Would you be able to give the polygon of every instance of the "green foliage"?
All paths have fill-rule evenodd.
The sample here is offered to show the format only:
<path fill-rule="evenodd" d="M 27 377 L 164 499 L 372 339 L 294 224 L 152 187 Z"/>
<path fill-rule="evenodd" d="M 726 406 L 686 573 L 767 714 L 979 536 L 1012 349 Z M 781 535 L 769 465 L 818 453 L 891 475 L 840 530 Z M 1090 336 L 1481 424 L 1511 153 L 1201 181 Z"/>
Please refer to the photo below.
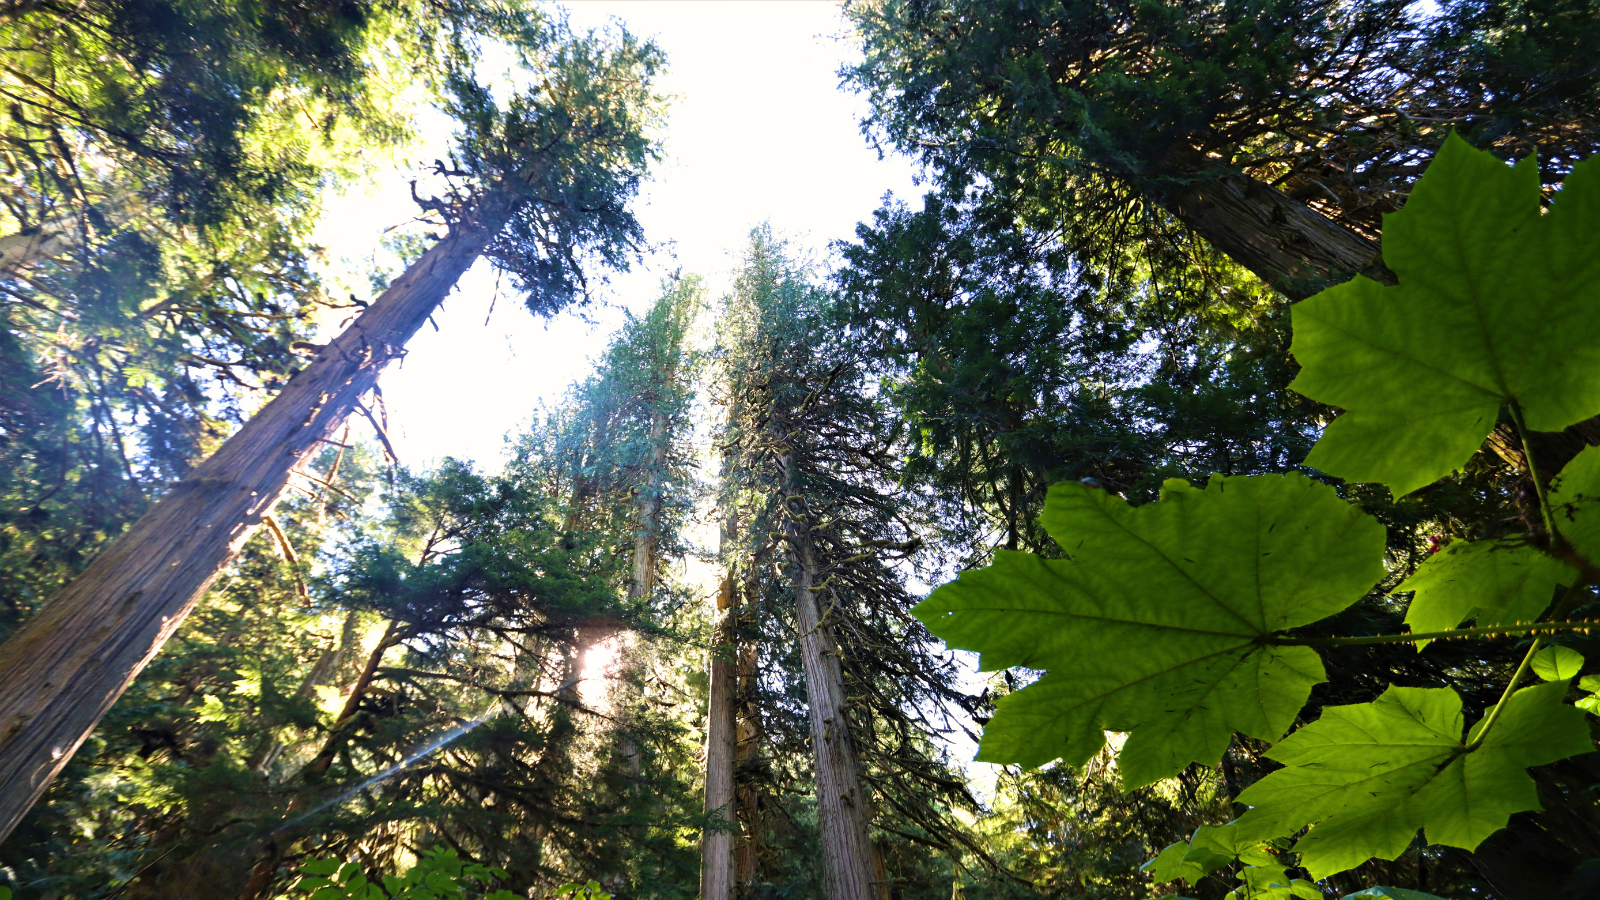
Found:
<path fill-rule="evenodd" d="M 1530 660 L 1532 670 L 1537 676 L 1546 681 L 1554 681 L 1569 682 L 1578 675 L 1584 664 L 1584 657 L 1570 648 L 1558 645 L 1544 648 L 1533 655 Z"/>
<path fill-rule="evenodd" d="M 1571 580 L 1570 568 L 1527 545 L 1508 545 L 1490 541 L 1469 542 L 1454 541 L 1427 559 L 1396 591 L 1415 591 L 1404 620 L 1414 634 L 1422 634 L 1454 629 L 1464 621 L 1475 618 L 1479 626 L 1505 625 L 1535 621 L 1553 601 L 1556 587 Z M 1417 642 L 1419 652 L 1429 643 L 1425 639 Z"/>
<path fill-rule="evenodd" d="M 1193 884 L 1205 875 L 1238 860 L 1250 866 L 1278 866 L 1277 852 L 1282 849 L 1272 843 L 1240 840 L 1237 821 L 1220 827 L 1201 826 L 1189 840 L 1170 844 L 1155 858 L 1142 867 L 1158 884 L 1181 880 Z"/>
<path fill-rule="evenodd" d="M 1487 716 L 1463 737 L 1461 701 L 1455 690 L 1391 687 L 1372 703 L 1324 709 L 1322 717 L 1273 747 L 1269 755 L 1286 766 L 1242 792 L 1238 801 L 1252 807 L 1240 820 L 1241 832 L 1258 838 L 1287 834 L 1312 824 L 1310 832 L 1295 844 L 1303 866 L 1319 878 L 1355 866 L 1371 857 L 1394 858 L 1424 829 L 1430 842 L 1471 849 L 1505 825 L 1511 813 L 1540 808 L 1527 768 L 1594 749 L 1582 713 L 1562 703 L 1568 685 L 1563 681 L 1521 689 L 1507 701 L 1493 731 L 1478 738 Z"/>
<path fill-rule="evenodd" d="M 981 651 L 984 669 L 1018 665 L 1050 671 L 1041 681 L 1001 700 L 985 735 L 979 759 L 1036 766 L 1057 757 L 1079 766 L 1104 744 L 1102 729 L 1131 732 L 1119 758 L 1125 785 L 1136 787 L 1176 773 L 1190 762 L 1216 763 L 1235 730 L 1270 741 L 1281 737 L 1324 674 L 1318 654 L 1308 648 L 1272 646 L 1264 641 L 1275 633 L 1332 615 L 1358 600 L 1382 574 L 1382 527 L 1338 498 L 1332 489 L 1299 475 L 1215 478 L 1204 491 L 1179 480 L 1167 483 L 1159 502 L 1136 508 L 1095 488 L 1067 484 L 1052 489 L 1043 522 L 1068 555 L 1067 560 L 1047 560 L 1023 553 L 1001 553 L 993 566 L 940 589 L 915 611 L 933 633 L 959 648 Z"/>
<path fill-rule="evenodd" d="M 1586 0 L 1445 0 L 1424 16 L 1402 0 L 1265 0 L 1200 0 L 1176 4 L 1082 0 L 887 0 L 847 5 L 865 52 L 846 80 L 869 98 L 874 136 L 926 162 L 946 183 L 984 185 L 985 204 L 1016 209 L 1037 232 L 1059 239 L 1092 265 L 1129 261 L 1155 271 L 1158 283 L 1182 282 L 1186 270 L 1239 290 L 1252 280 L 1206 257 L 1206 245 L 1161 208 L 1170 191 L 1241 172 L 1361 234 L 1375 237 L 1383 214 L 1400 208 L 1422 164 L 1454 126 L 1475 144 L 1520 157 L 1537 148 L 1546 156 L 1543 177 L 1548 184 L 1600 147 L 1600 121 L 1591 113 L 1600 98 L 1600 79 L 1590 62 L 1600 16 Z M 1305 291 L 1280 272 L 1257 272 L 1282 290 Z"/>
<path fill-rule="evenodd" d="M 1593 161 L 1576 166 L 1545 214 L 1541 214 L 1538 167 L 1532 158 L 1512 168 L 1456 138 L 1448 141 L 1401 211 L 1388 215 L 1383 236 L 1384 263 L 1399 276 L 1399 285 L 1386 287 L 1361 275 L 1295 306 L 1293 352 L 1303 369 L 1290 387 L 1314 399 L 1348 410 L 1330 425 L 1305 464 L 1349 480 L 1386 483 L 1399 495 L 1410 493 L 1461 467 L 1483 442 L 1503 405 L 1519 411 L 1529 429 L 1557 432 L 1600 411 L 1600 323 L 1593 314 L 1600 292 L 1600 165 Z"/>
<path fill-rule="evenodd" d="M 1549 501 L 1554 511 L 1554 520 L 1563 537 L 1576 550 L 1591 560 L 1600 559 L 1600 505 L 1595 504 L 1600 498 L 1600 447 L 1587 447 L 1564 467 L 1551 484 Z"/>
<path fill-rule="evenodd" d="M 485 900 L 518 900 L 519 896 L 507 890 L 488 890 L 495 880 L 507 877 L 508 873 L 475 863 L 463 862 L 452 848 L 435 848 L 423 851 L 414 865 L 402 876 L 383 875 L 380 884 L 368 880 L 357 863 L 344 863 L 332 858 L 313 860 L 301 865 L 302 877 L 290 888 L 291 896 L 305 895 L 307 900 L 452 900 L 469 897 Z"/>
<path fill-rule="evenodd" d="M 818 828 L 811 760 L 818 749 L 807 710 L 808 685 L 797 639 L 797 534 L 803 535 L 817 573 L 815 597 L 838 648 L 836 659 L 849 712 L 845 726 L 875 807 L 874 836 L 887 864 L 902 866 L 919 898 L 948 893 L 940 847 L 972 852 L 981 866 L 992 862 L 960 817 L 979 810 L 961 775 L 932 736 L 954 720 L 953 711 L 976 712 L 977 703 L 959 687 L 959 674 L 908 611 L 917 603 L 907 579 L 919 559 L 930 517 L 904 479 L 899 451 L 906 434 L 870 380 L 871 351 L 843 326 L 843 305 L 818 287 L 808 266 L 768 227 L 754 228 L 731 291 L 721 306 L 712 395 L 727 411 L 714 443 L 722 453 L 719 508 L 726 526 L 720 550 L 740 606 L 736 635 L 741 670 L 741 719 L 755 732 L 736 771 L 740 786 L 757 803 L 740 802 L 741 828 L 755 848 L 754 894 L 819 896 Z"/>
<path fill-rule="evenodd" d="M 1469 729 L 1457 689 L 1390 686 L 1373 702 L 1321 707 L 1319 717 L 1283 738 L 1326 673 L 1315 646 L 1423 642 L 1411 635 L 1453 631 L 1466 620 L 1490 634 L 1550 616 L 1557 631 L 1592 586 L 1595 516 L 1588 500 L 1600 493 L 1600 455 L 1593 447 L 1577 457 L 1546 494 L 1540 482 L 1531 491 L 1543 530 L 1444 547 L 1404 580 L 1385 576 L 1383 526 L 1340 499 L 1334 489 L 1299 476 L 1214 477 L 1206 490 L 1170 481 L 1157 501 L 1140 507 L 1081 483 L 1054 487 L 1041 520 L 1067 558 L 1000 552 L 993 565 L 937 590 L 915 613 L 952 646 L 979 651 L 983 669 L 1023 666 L 1047 672 L 1038 681 L 999 700 L 978 758 L 1036 766 L 1056 758 L 1080 767 L 1103 746 L 1102 730 L 1128 732 L 1116 761 L 1131 788 L 1221 759 L 1234 736 L 1273 743 L 1264 756 L 1283 764 L 1233 798 L 1249 809 L 1236 823 L 1167 847 L 1147 866 L 1157 880 L 1195 880 L 1242 859 L 1233 898 L 1311 896 L 1317 891 L 1258 847 L 1309 828 L 1293 847 L 1299 865 L 1318 878 L 1403 853 L 1421 829 L 1429 843 L 1473 850 L 1518 812 L 1541 808 L 1529 769 L 1594 750 L 1583 712 L 1562 701 L 1585 662 L 1581 652 L 1534 637 L 1500 698 Z M 1478 451 L 1503 405 L 1518 427 L 1561 428 L 1600 409 L 1600 361 L 1586 312 L 1595 302 L 1578 278 L 1597 258 L 1588 221 L 1596 163 L 1581 164 L 1543 215 L 1530 163 L 1514 169 L 1452 140 L 1386 236 L 1399 287 L 1359 281 L 1326 291 L 1295 308 L 1295 353 L 1304 367 L 1295 386 L 1352 409 L 1330 427 L 1307 462 L 1353 478 L 1382 479 L 1402 495 L 1435 481 Z M 1380 579 L 1414 595 L 1406 617 L 1413 634 L 1320 637 Z M 1517 690 L 1530 670 L 1548 683 Z"/>
<path fill-rule="evenodd" d="M 1226 895 L 1226 900 L 1289 900 L 1294 897 L 1321 900 L 1323 894 L 1312 882 L 1288 876 L 1288 866 L 1280 862 L 1278 853 L 1289 843 L 1285 839 L 1266 842 L 1241 839 L 1238 821 L 1219 827 L 1201 826 L 1189 841 L 1172 844 L 1142 868 L 1158 884 L 1181 880 L 1195 886 L 1205 875 L 1239 861 L 1244 864 L 1235 877 L 1241 883 Z"/>
<path fill-rule="evenodd" d="M 1280 864 L 1248 866 L 1240 871 L 1237 878 L 1244 883 L 1226 895 L 1224 900 L 1290 900 L 1297 897 L 1306 900 L 1322 900 L 1323 894 L 1315 884 L 1304 879 L 1293 878 L 1288 875 L 1288 867 Z"/>
<path fill-rule="evenodd" d="M 558 898 L 565 897 L 575 900 L 611 900 L 612 895 L 603 891 L 598 883 L 594 881 L 583 883 L 570 883 L 555 889 L 553 896 Z"/>
<path fill-rule="evenodd" d="M 298 855 L 334 856 L 392 870 L 409 846 L 441 840 L 506 869 L 508 890 L 524 891 L 594 870 L 626 881 L 638 897 L 674 898 L 693 855 L 680 830 L 697 812 L 692 742 L 674 652 L 694 626 L 677 592 L 663 587 L 650 602 L 627 602 L 634 519 L 619 512 L 638 505 L 623 492 L 604 497 L 605 512 L 572 513 L 563 460 L 541 458 L 548 434 L 527 435 L 505 473 L 483 474 L 450 459 L 429 473 L 390 472 L 388 488 L 370 503 L 372 456 L 364 449 L 326 453 L 308 469 L 326 474 L 342 456 L 338 489 L 322 502 L 288 501 L 276 513 L 300 560 L 291 567 L 267 533 L 259 534 L 105 720 L 49 797 L 0 850 L 0 860 L 31 886 L 50 882 L 75 897 L 116 886 L 126 898 L 237 898 L 259 835 L 271 832 Z M 618 685 L 605 713 L 591 708 L 574 686 L 583 647 L 620 630 L 630 630 L 637 667 L 611 676 Z M 645 448 L 614 448 L 632 477 L 643 480 Z M 681 505 L 682 479 L 661 481 L 664 504 Z M 687 424 L 674 418 L 660 438 L 673 444 Z M 579 404 L 575 419 L 596 412 Z"/>

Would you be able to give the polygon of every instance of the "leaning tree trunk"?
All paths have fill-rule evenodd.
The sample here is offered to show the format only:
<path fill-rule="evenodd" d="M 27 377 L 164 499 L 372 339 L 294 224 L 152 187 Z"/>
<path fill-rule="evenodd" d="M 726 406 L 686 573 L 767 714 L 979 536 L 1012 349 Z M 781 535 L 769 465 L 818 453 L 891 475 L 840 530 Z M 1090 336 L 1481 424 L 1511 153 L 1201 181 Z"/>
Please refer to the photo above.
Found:
<path fill-rule="evenodd" d="M 276 503 L 296 468 L 360 405 L 359 401 L 496 234 L 510 212 L 496 203 L 472 210 L 401 276 L 303 371 L 194 472 L 178 484 L 0 648 L 0 840 L 10 832 L 118 697 L 185 619 L 194 604 Z"/>
<path fill-rule="evenodd" d="M 1220 251 L 1293 300 L 1300 300 L 1359 271 L 1391 284 L 1394 276 L 1382 267 L 1379 244 L 1348 229 L 1271 186 L 1243 174 L 1230 172 L 1202 173 L 1190 180 L 1168 180 L 1151 187 L 1153 200 Z"/>
<path fill-rule="evenodd" d="M 734 770 L 736 743 L 734 704 L 736 653 L 734 627 L 738 606 L 733 572 L 724 577 L 718 592 L 710 662 L 707 739 L 705 766 L 705 814 L 720 820 L 717 826 L 706 828 L 702 834 L 701 900 L 734 900 L 734 851 L 737 819 L 734 804 Z"/>
<path fill-rule="evenodd" d="M 784 449 L 778 456 L 785 497 L 784 537 L 792 568 L 792 580 L 811 731 L 825 889 L 828 900 L 877 900 L 872 871 L 872 847 L 868 837 L 868 799 L 862 787 L 858 763 L 847 716 L 841 663 L 828 625 L 822 620 L 816 596 L 817 563 L 814 544 L 810 536 L 811 517 L 795 490 L 792 452 Z"/>

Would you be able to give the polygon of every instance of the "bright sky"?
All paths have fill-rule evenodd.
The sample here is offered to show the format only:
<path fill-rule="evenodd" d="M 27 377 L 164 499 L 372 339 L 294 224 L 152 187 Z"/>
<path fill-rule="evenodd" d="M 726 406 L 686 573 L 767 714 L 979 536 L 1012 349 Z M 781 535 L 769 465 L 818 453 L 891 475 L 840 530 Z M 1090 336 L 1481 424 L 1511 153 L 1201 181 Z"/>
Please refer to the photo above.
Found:
<path fill-rule="evenodd" d="M 639 311 L 656 298 L 661 278 L 677 269 L 707 277 L 715 298 L 726 288 L 738 252 L 752 227 L 765 221 L 820 257 L 830 240 L 851 238 L 857 222 L 868 219 L 887 191 L 915 205 L 914 164 L 896 156 L 880 160 L 858 129 L 866 107 L 862 99 L 839 88 L 838 69 L 856 55 L 837 3 L 814 0 L 651 0 L 644 2 L 590 0 L 568 4 L 575 27 L 599 27 L 616 18 L 637 35 L 653 37 L 667 54 L 670 66 L 661 90 L 675 96 L 664 137 L 666 157 L 636 208 L 651 243 L 666 245 L 629 274 L 616 277 L 601 299 L 610 306 L 588 309 L 593 326 L 570 313 L 547 321 L 535 319 L 511 296 L 501 295 L 485 327 L 496 280 L 484 264 L 469 273 L 435 318 L 440 331 L 425 327 L 411 342 L 403 366 L 390 369 L 382 378 L 392 436 L 403 463 L 415 467 L 448 454 L 496 469 L 507 433 L 522 427 L 542 400 L 555 401 L 570 383 L 585 377 L 627 308 Z M 333 257 L 367 257 L 383 229 L 415 214 L 408 188 L 410 169 L 399 169 L 377 192 L 333 203 L 321 237 Z M 993 790 L 991 766 L 968 764 L 980 793 Z M 969 759 L 975 748 L 965 740 L 952 741 L 957 759 Z M 604 659 L 586 660 L 586 670 L 604 671 Z"/>
<path fill-rule="evenodd" d="M 435 318 L 439 332 L 427 327 L 412 341 L 403 367 L 390 369 L 381 379 L 398 453 L 408 466 L 449 454 L 495 468 L 506 433 L 520 427 L 543 397 L 554 401 L 570 382 L 583 379 L 626 307 L 639 311 L 655 298 L 661 278 L 676 269 L 708 277 L 717 296 L 750 227 L 764 221 L 820 254 L 830 240 L 851 237 L 855 223 L 869 217 L 887 190 L 907 199 L 917 196 L 911 162 L 893 156 L 880 161 L 858 130 L 865 102 L 838 87 L 837 70 L 855 54 L 837 4 L 826 2 L 590 2 L 569 4 L 575 27 L 597 27 L 618 19 L 637 35 L 655 37 L 670 61 L 661 89 L 675 96 L 665 134 L 666 158 L 636 208 L 651 243 L 665 245 L 632 273 L 615 278 L 602 299 L 611 306 L 589 309 L 594 327 L 567 313 L 547 322 L 535 319 L 513 297 L 501 295 L 486 327 L 495 278 L 485 265 L 471 271 Z M 322 237 L 335 258 L 370 254 L 382 229 L 412 215 L 405 171 L 397 170 L 375 194 L 341 200 L 332 206 Z"/>

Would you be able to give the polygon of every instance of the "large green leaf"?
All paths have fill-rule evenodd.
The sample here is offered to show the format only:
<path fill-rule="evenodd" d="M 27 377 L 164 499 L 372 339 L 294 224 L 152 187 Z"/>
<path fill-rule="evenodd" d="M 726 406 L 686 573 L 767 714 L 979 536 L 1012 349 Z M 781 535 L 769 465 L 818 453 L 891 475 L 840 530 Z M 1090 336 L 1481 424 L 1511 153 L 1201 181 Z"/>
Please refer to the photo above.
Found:
<path fill-rule="evenodd" d="M 1133 787 L 1176 773 L 1190 762 L 1216 763 L 1235 731 L 1274 741 L 1288 729 L 1313 685 L 1325 679 L 1320 659 L 1310 648 L 1269 644 L 1271 634 L 1319 620 L 1354 603 L 1383 573 L 1384 530 L 1377 522 L 1338 498 L 1333 489 L 1297 474 L 1214 479 L 1204 491 L 1177 480 L 1167 482 L 1159 502 L 1136 507 L 1113 495 L 1075 483 L 1052 488 L 1041 521 L 1070 557 L 1063 560 L 1001 550 L 992 565 L 938 589 L 914 611 L 930 630 L 956 648 L 979 651 L 984 670 L 1021 665 L 1049 671 L 1039 682 L 1001 699 L 980 745 L 979 760 L 1036 766 L 1057 758 L 1079 766 L 1104 745 L 1103 730 L 1131 732 L 1118 760 L 1125 786 Z"/>
<path fill-rule="evenodd" d="M 1157 884 L 1180 880 L 1193 884 L 1210 872 L 1239 860 L 1249 866 L 1271 866 L 1279 863 L 1271 846 L 1264 846 L 1262 841 L 1244 841 L 1239 839 L 1237 821 L 1220 826 L 1201 826 L 1188 842 L 1177 842 L 1165 848 L 1153 859 L 1142 865 L 1141 870 L 1151 875 Z"/>
<path fill-rule="evenodd" d="M 1540 809 L 1532 780 L 1524 769 L 1593 750 L 1583 712 L 1561 703 L 1568 683 L 1554 682 L 1518 690 L 1482 744 L 1468 753 L 1463 742 L 1461 700 L 1454 690 L 1391 687 L 1373 703 L 1327 708 L 1319 720 L 1300 729 L 1267 753 L 1286 766 L 1241 792 L 1237 801 L 1252 807 L 1239 821 L 1240 838 L 1275 836 L 1314 826 L 1296 845 L 1303 866 L 1317 878 L 1352 868 L 1371 858 L 1395 859 L 1422 828 L 1429 842 L 1472 850 L 1517 811 Z"/>
<path fill-rule="evenodd" d="M 1491 626 L 1534 621 L 1552 602 L 1557 585 L 1571 577 L 1572 569 L 1529 546 L 1501 544 L 1489 541 L 1469 542 L 1455 541 L 1425 561 L 1396 591 L 1416 591 L 1405 620 L 1413 634 L 1453 629 L 1467 619 L 1476 617 L 1478 626 Z M 1429 641 L 1418 641 L 1417 647 L 1420 651 Z"/>
<path fill-rule="evenodd" d="M 1555 431 L 1600 412 L 1600 164 L 1587 160 L 1570 174 L 1547 215 L 1541 215 L 1538 165 L 1531 157 L 1512 168 L 1452 136 L 1414 188 L 1403 210 L 1384 217 L 1383 258 L 1400 283 L 1386 287 L 1363 276 L 1324 291 L 1294 306 L 1292 353 L 1303 369 L 1290 387 L 1311 398 L 1348 411 L 1330 425 L 1305 462 L 1311 466 L 1349 480 L 1385 483 L 1402 496 L 1459 468 L 1482 444 L 1503 404 L 1518 403 L 1531 429 Z"/>
<path fill-rule="evenodd" d="M 1210 870 L 1195 862 L 1186 861 L 1185 857 L 1190 851 L 1190 843 L 1180 841 L 1166 847 L 1153 859 L 1141 866 L 1141 870 L 1150 875 L 1155 883 L 1162 884 L 1181 880 L 1191 885 L 1197 882 Z M 1226 865 L 1231 859 L 1220 864 Z"/>
<path fill-rule="evenodd" d="M 1570 461 L 1552 482 L 1549 499 L 1555 511 L 1555 526 L 1580 554 L 1595 562 L 1600 562 L 1600 447 L 1586 447 L 1577 457 Z"/>
<path fill-rule="evenodd" d="M 1311 882 L 1289 877 L 1286 866 L 1274 863 L 1266 865 L 1245 867 L 1239 871 L 1237 878 L 1244 883 L 1225 896 L 1223 900 L 1323 900 L 1324 894 Z"/>

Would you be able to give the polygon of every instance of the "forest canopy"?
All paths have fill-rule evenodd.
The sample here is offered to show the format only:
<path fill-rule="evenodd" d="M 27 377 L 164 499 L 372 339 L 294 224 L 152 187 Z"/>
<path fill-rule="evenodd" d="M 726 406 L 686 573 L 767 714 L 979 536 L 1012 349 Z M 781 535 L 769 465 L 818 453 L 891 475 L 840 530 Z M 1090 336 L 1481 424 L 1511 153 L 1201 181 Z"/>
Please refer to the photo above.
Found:
<path fill-rule="evenodd" d="M 854 0 L 843 5 L 839 88 L 859 103 L 862 144 L 917 166 L 921 196 L 886 195 L 849 233 L 797 236 L 780 220 L 752 223 L 727 270 L 619 277 L 673 240 L 639 210 L 672 147 L 671 58 L 621 21 L 586 30 L 561 8 L 512 0 L 368 3 L 21 0 L 1 5 L 0 356 L 0 898 L 570 898 L 574 900 L 1318 900 L 1575 900 L 1600 894 L 1600 644 L 1600 334 L 1600 6 L 1580 0 L 1198 0 Z M 501 459 L 402 459 L 381 380 L 475 266 L 539 321 L 604 307 L 608 278 L 627 288 L 598 348 L 509 433 Z M 330 261 L 314 239 L 332 196 L 379 183 L 434 130 L 447 147 L 398 182 L 413 212 L 359 263 Z"/>

